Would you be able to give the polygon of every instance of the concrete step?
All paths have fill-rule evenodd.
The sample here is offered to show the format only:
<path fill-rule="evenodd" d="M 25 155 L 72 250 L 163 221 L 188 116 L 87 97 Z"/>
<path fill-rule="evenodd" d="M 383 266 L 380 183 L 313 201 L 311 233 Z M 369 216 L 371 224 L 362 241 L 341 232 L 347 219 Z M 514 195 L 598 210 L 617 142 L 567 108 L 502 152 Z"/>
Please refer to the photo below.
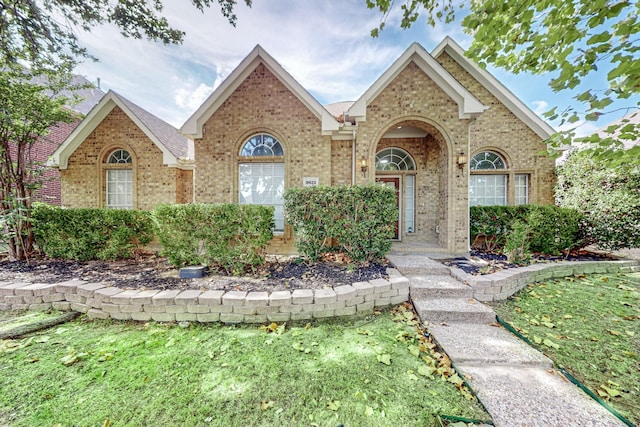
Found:
<path fill-rule="evenodd" d="M 551 369 L 498 366 L 467 366 L 456 362 L 456 367 L 466 378 L 492 417 L 495 427 L 572 426 L 623 426 L 625 425 L 594 400 L 590 398 L 556 371 Z"/>
<path fill-rule="evenodd" d="M 469 286 L 459 281 L 451 276 L 412 276 L 410 279 L 410 294 L 412 299 L 416 300 L 436 298 L 469 298 L 473 297 L 473 289 Z"/>
<path fill-rule="evenodd" d="M 479 324 L 457 323 L 450 325 L 445 325 L 433 323 L 428 326 L 428 330 L 456 364 L 463 364 L 467 366 L 486 366 L 490 365 L 539 367 L 549 370 L 552 366 L 552 361 L 538 351 L 531 347 L 502 327 L 491 326 L 487 324 Z"/>
<path fill-rule="evenodd" d="M 449 275 L 450 271 L 448 267 L 426 256 L 418 254 L 389 254 L 387 257 L 403 275 L 408 277 L 415 276 L 440 275 Z"/>
<path fill-rule="evenodd" d="M 495 312 L 489 307 L 471 298 L 432 298 L 434 299 L 413 300 L 413 304 L 421 320 L 433 323 L 445 322 L 468 323 L 481 323 L 488 324 L 495 321 Z"/>

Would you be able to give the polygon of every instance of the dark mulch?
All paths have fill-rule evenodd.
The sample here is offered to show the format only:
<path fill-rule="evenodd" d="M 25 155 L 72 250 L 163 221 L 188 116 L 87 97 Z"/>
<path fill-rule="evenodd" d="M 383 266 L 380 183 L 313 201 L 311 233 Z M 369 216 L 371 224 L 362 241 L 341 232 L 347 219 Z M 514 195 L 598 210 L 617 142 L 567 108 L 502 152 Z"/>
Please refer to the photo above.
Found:
<path fill-rule="evenodd" d="M 523 266 L 509 263 L 508 264 L 506 255 L 478 250 L 471 250 L 469 259 L 465 258 L 444 259 L 440 261 L 447 266 L 454 266 L 463 270 L 468 274 L 478 275 L 494 273 L 506 269 L 522 267 Z M 546 263 L 564 261 L 594 261 L 611 260 L 617 259 L 607 254 L 583 250 L 579 251 L 573 251 L 567 254 L 560 256 L 555 256 L 539 254 L 534 254 L 532 263 Z M 479 265 L 473 260 L 486 261 L 486 265 Z"/>
<path fill-rule="evenodd" d="M 388 263 L 362 263 L 306 262 L 300 258 L 286 257 L 274 258 L 255 270 L 240 276 L 229 275 L 222 271 L 212 271 L 202 279 L 178 279 L 178 269 L 169 264 L 165 258 L 149 253 L 141 253 L 131 260 L 79 262 L 36 257 L 27 262 L 11 262 L 6 259 L 0 260 L 0 281 L 20 281 L 34 283 L 57 283 L 74 279 L 78 279 L 90 282 L 97 282 L 128 289 L 186 289 L 191 288 L 256 291 L 265 290 L 269 291 L 308 288 L 313 289 L 351 284 L 357 282 L 387 277 L 386 270 Z"/>

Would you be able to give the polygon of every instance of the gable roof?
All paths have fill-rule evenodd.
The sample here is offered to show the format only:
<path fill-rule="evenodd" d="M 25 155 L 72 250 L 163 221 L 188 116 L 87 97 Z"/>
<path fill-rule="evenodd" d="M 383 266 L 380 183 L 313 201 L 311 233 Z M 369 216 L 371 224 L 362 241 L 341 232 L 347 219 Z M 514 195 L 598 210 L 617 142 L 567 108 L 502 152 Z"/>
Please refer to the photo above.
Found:
<path fill-rule="evenodd" d="M 361 120 L 366 120 L 366 106 L 374 99 L 412 62 L 416 64 L 423 71 L 450 97 L 458 104 L 459 118 L 468 119 L 478 115 L 487 109 L 476 97 L 459 82 L 419 44 L 414 42 L 371 86 L 348 110 L 348 115 Z"/>
<path fill-rule="evenodd" d="M 517 117 L 522 121 L 539 136 L 543 139 L 548 139 L 552 134 L 556 133 L 553 128 L 536 114 L 507 88 L 487 71 L 481 68 L 474 62 L 465 56 L 463 48 L 447 35 L 443 40 L 432 52 L 432 57 L 437 58 L 444 52 L 446 53 L 512 112 Z"/>
<path fill-rule="evenodd" d="M 169 167 L 190 168 L 193 158 L 193 142 L 178 133 L 177 129 L 115 92 L 111 90 L 105 94 L 97 105 L 93 107 L 85 118 L 52 155 L 49 164 L 66 170 L 68 164 L 68 159 L 73 153 L 117 105 L 149 138 L 163 153 L 163 163 Z"/>
<path fill-rule="evenodd" d="M 201 138 L 203 125 L 254 70 L 261 63 L 283 83 L 322 123 L 322 132 L 328 134 L 339 129 L 339 124 L 335 118 L 275 60 L 258 44 L 254 49 L 249 53 L 226 79 L 220 84 L 200 107 L 184 124 L 180 130 L 183 135 L 193 138 Z"/>

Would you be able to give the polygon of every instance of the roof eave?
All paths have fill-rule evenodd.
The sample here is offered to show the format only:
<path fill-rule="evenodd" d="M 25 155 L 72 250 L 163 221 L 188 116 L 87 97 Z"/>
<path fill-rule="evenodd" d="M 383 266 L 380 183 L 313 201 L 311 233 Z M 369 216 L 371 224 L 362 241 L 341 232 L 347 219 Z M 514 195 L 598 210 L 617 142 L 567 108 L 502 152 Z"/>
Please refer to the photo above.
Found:
<path fill-rule="evenodd" d="M 456 62 L 479 82 L 494 96 L 500 101 L 542 139 L 547 139 L 557 132 L 552 127 L 538 116 L 506 87 L 487 71 L 481 68 L 474 62 L 465 56 L 462 47 L 455 42 L 451 37 L 447 36 L 443 40 L 433 51 L 431 55 L 436 59 L 444 52 L 451 56 Z"/>
<path fill-rule="evenodd" d="M 254 49 L 248 54 L 234 70 L 181 127 L 180 131 L 183 135 L 193 139 L 202 138 L 204 124 L 218 109 L 224 102 L 256 68 L 261 63 L 283 83 L 321 122 L 322 132 L 326 134 L 338 129 L 339 125 L 338 121 L 305 89 L 272 57 L 258 44 Z"/>
<path fill-rule="evenodd" d="M 366 121 L 366 108 L 370 101 L 376 98 L 401 71 L 412 61 L 423 71 L 452 99 L 458 104 L 459 119 L 470 119 L 480 114 L 487 109 L 477 98 L 456 80 L 421 46 L 417 43 L 413 43 L 370 87 L 351 107 L 347 112 L 348 116 L 355 117 L 357 121 Z"/>

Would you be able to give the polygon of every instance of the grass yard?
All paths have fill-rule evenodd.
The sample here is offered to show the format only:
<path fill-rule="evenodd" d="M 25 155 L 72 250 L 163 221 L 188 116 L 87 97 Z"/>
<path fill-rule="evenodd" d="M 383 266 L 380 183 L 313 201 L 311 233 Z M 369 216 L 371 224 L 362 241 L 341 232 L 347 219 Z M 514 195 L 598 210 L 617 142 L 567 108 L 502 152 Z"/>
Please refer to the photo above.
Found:
<path fill-rule="evenodd" d="M 615 409 L 633 423 L 640 424 L 640 273 L 631 274 L 578 276 L 531 285 L 511 299 L 494 305 L 496 312 L 544 351 L 544 353 L 609 403 Z"/>
<path fill-rule="evenodd" d="M 299 425 L 304 426 L 430 426 L 437 425 L 436 415 L 448 415 L 487 420 L 488 416 L 461 386 L 459 377 L 451 372 L 446 358 L 421 337 L 412 313 L 404 305 L 358 320 L 317 322 L 294 326 L 273 324 L 268 327 L 244 326 L 163 324 L 77 320 L 21 339 L 0 341 L 0 425 L 23 426 L 45 425 L 120 426 L 170 425 L 199 426 Z"/>

